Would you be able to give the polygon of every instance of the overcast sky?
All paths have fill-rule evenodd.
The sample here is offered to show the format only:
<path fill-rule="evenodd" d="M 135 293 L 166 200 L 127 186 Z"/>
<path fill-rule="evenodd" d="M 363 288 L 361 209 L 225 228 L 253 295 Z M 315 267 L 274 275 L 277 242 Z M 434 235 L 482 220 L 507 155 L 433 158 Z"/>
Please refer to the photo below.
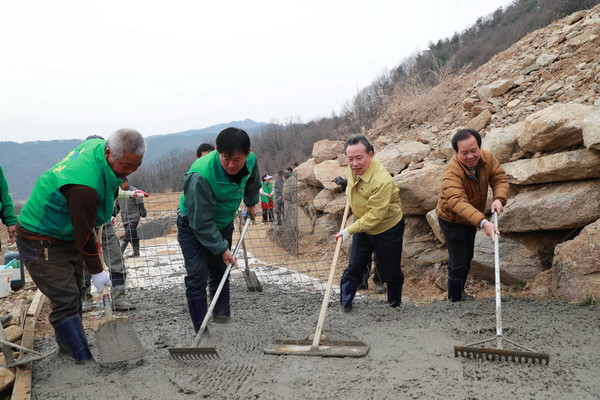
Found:
<path fill-rule="evenodd" d="M 292 118 L 304 121 L 339 113 L 344 103 L 384 71 L 394 68 L 405 58 L 427 47 L 428 42 L 451 36 L 473 24 L 477 18 L 509 4 L 512 0 L 397 0 L 211 1 L 177 0 L 163 1 L 0 0 L 0 140 L 22 141 L 82 138 L 92 134 L 107 135 L 121 127 L 135 127 L 145 136 L 189 130 L 249 118 L 259 122 L 285 121 Z"/>

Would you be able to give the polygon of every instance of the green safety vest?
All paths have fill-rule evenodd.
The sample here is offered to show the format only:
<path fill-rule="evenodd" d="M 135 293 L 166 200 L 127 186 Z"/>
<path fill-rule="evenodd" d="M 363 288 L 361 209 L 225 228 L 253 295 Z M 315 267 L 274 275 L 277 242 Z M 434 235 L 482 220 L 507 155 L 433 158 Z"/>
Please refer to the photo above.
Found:
<path fill-rule="evenodd" d="M 262 182 L 261 185 L 263 192 L 267 193 L 269 194 L 273 192 L 273 187 L 272 183 L 268 182 Z M 261 194 L 260 197 L 260 201 L 263 203 L 268 203 L 272 201 L 272 198 Z"/>
<path fill-rule="evenodd" d="M 200 174 L 210 187 L 216 203 L 216 212 L 213 219 L 218 229 L 222 229 L 232 222 L 239 207 L 244 197 L 246 184 L 254 169 L 257 161 L 254 153 L 250 152 L 246 160 L 246 167 L 250 173 L 243 177 L 239 185 L 230 181 L 227 174 L 221 165 L 218 152 L 214 151 L 196 160 L 191 166 L 186 175 L 194 172 Z M 180 212 L 184 215 L 188 215 L 185 199 L 185 193 L 183 193 L 180 199 L 179 208 Z"/>
<path fill-rule="evenodd" d="M 73 231 L 73 225 L 67 199 L 60 190 L 61 187 L 69 184 L 84 185 L 95 189 L 99 198 L 99 202 L 97 212 L 96 225 L 100 225 L 111 219 L 113 206 L 117 191 L 123 180 L 117 177 L 110 167 L 105 156 L 105 147 L 106 141 L 101 139 L 92 139 L 84 141 L 53 167 L 40 176 L 29 199 L 23 208 L 18 218 L 19 224 L 30 231 L 68 241 L 74 240 Z"/>

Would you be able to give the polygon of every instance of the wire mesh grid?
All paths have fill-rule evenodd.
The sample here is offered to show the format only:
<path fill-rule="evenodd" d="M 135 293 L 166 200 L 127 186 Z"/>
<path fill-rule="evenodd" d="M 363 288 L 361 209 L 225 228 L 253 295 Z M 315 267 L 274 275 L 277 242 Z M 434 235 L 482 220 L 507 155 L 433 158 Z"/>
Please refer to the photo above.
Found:
<path fill-rule="evenodd" d="M 244 245 L 237 254 L 238 266 L 231 271 L 230 281 L 233 288 L 246 288 L 243 273 L 247 265 L 255 273 L 262 286 L 268 285 L 276 291 L 294 290 L 299 291 L 324 291 L 331 265 L 335 244 L 332 236 L 339 228 L 341 216 L 329 215 L 328 224 L 318 224 L 320 213 L 310 216 L 295 203 L 295 193 L 291 200 L 275 206 L 272 213 L 259 214 L 250 225 L 244 240 Z M 140 242 L 140 256 L 134 256 L 131 243 L 122 254 L 126 275 L 127 297 L 133 304 L 143 302 L 148 290 L 153 290 L 153 296 L 159 296 L 164 289 L 181 288 L 182 304 L 184 300 L 184 281 L 185 273 L 184 260 L 177 239 L 177 208 L 181 193 L 153 193 L 143 201 L 148 215 L 140 221 L 137 231 Z M 336 269 L 334 291 L 338 291 L 339 278 L 347 264 L 348 245 L 344 244 Z M 238 240 L 244 221 L 241 207 L 234 221 L 233 248 Z M 114 220 L 114 230 L 121 244 L 126 233 L 120 214 Z M 110 260 L 105 263 L 111 265 Z"/>

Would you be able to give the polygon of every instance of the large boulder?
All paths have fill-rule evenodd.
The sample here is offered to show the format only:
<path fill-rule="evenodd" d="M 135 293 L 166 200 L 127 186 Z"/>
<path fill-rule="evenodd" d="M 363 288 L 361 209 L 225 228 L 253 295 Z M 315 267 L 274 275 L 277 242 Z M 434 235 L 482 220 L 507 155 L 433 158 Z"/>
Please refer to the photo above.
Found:
<path fill-rule="evenodd" d="M 582 130 L 583 142 L 586 148 L 600 151 L 600 108 L 596 108 L 595 110 L 588 114 L 585 118 L 583 122 Z"/>
<path fill-rule="evenodd" d="M 520 193 L 509 199 L 505 209 L 500 218 L 501 229 L 506 232 L 522 232 L 542 230 L 556 230 L 582 227 L 600 218 L 600 180 L 596 180 L 567 182 L 554 184 L 542 185 Z"/>
<path fill-rule="evenodd" d="M 577 237 L 556 246 L 554 255 L 552 271 L 558 285 L 554 290 L 556 298 L 572 302 L 580 302 L 590 298 L 600 298 L 600 220 L 597 220 L 584 228 Z"/>
<path fill-rule="evenodd" d="M 347 168 L 339 165 L 336 160 L 328 160 L 315 165 L 313 168 L 313 172 L 315 177 L 319 182 L 319 184 L 314 186 L 323 187 L 327 189 L 333 190 L 338 188 L 338 185 L 332 182 L 332 178 L 333 179 L 338 176 L 346 177 Z"/>
<path fill-rule="evenodd" d="M 405 215 L 426 215 L 428 212 L 436 207 L 440 189 L 440 186 L 445 168 L 445 164 L 437 160 L 425 162 L 422 169 L 406 170 L 394 177 L 394 181 L 399 188 L 402 208 Z"/>
<path fill-rule="evenodd" d="M 501 96 L 510 90 L 514 85 L 514 81 L 511 79 L 500 79 L 502 80 L 497 80 L 487 85 L 482 86 L 478 88 L 478 93 L 481 99 L 485 100 L 496 97 Z"/>
<path fill-rule="evenodd" d="M 312 156 L 317 164 L 327 160 L 333 160 L 337 158 L 339 154 L 343 152 L 343 148 L 344 142 L 340 141 L 334 141 L 326 139 L 313 143 Z"/>
<path fill-rule="evenodd" d="M 523 130 L 517 139 L 520 147 L 524 150 L 533 153 L 541 151 L 548 151 L 565 148 L 583 143 L 582 128 L 584 118 L 593 110 L 593 106 L 578 104 L 569 104 L 557 103 L 532 114 L 526 118 Z"/>
<path fill-rule="evenodd" d="M 314 168 L 316 164 L 314 158 L 310 158 L 305 162 L 299 165 L 295 170 L 298 181 L 320 188 L 323 187 L 322 183 L 317 179 L 315 175 Z"/>
<path fill-rule="evenodd" d="M 480 113 L 475 117 L 470 120 L 467 124 L 466 129 L 473 129 L 477 131 L 480 131 L 484 129 L 492 119 L 492 114 L 489 109 L 485 109 L 484 111 Z"/>
<path fill-rule="evenodd" d="M 402 265 L 408 269 L 414 268 L 421 269 L 425 267 L 430 268 L 433 264 L 447 262 L 448 256 L 446 249 L 438 244 L 424 216 L 405 216 L 405 227 L 403 241 Z"/>
<path fill-rule="evenodd" d="M 340 221 L 336 215 L 330 214 L 324 214 L 317 219 L 314 225 L 314 234 L 316 240 L 327 240 L 327 238 L 331 238 L 333 241 L 333 236 L 339 231 L 340 225 Z"/>
<path fill-rule="evenodd" d="M 299 233 L 308 235 L 313 233 L 313 229 L 315 221 L 313 219 L 305 209 L 301 207 L 297 209 L 296 216 L 297 214 L 296 223 L 296 228 Z"/>
<path fill-rule="evenodd" d="M 523 130 L 524 122 L 523 121 L 504 127 L 491 129 L 482 141 L 482 147 L 492 152 L 501 164 L 509 161 L 514 152 L 515 153 L 518 146 L 517 141 L 517 137 L 521 132 Z"/>
<path fill-rule="evenodd" d="M 439 225 L 439 219 L 437 216 L 435 208 L 426 214 L 426 219 L 434 235 L 439 242 L 445 245 L 445 237 Z"/>
<path fill-rule="evenodd" d="M 394 175 L 398 174 L 406 168 L 411 162 L 419 162 L 425 158 L 430 152 L 430 147 L 426 144 L 415 141 L 402 141 L 404 142 L 394 144 L 387 146 L 379 152 L 375 156 L 390 173 Z"/>
<path fill-rule="evenodd" d="M 594 178 L 600 178 L 600 152 L 596 152 L 584 149 L 570 151 L 557 153 L 536 158 L 518 160 L 511 162 L 502 165 L 509 178 L 509 183 L 520 185 L 524 185 Z"/>
<path fill-rule="evenodd" d="M 326 205 L 324 209 L 324 213 L 337 214 L 342 214 L 345 208 L 346 201 L 346 197 L 345 193 L 338 193 L 333 200 L 332 200 Z"/>
<path fill-rule="evenodd" d="M 295 200 L 300 207 L 305 207 L 310 204 L 320 191 L 319 189 L 311 185 L 307 185 L 303 183 L 299 183 L 297 187 L 297 192 L 295 195 Z M 285 198 L 285 182 L 284 184 L 284 200 Z"/>
<path fill-rule="evenodd" d="M 335 193 L 331 190 L 327 189 L 323 189 L 315 196 L 313 200 L 313 204 L 316 209 L 323 212 L 328 203 L 330 203 L 335 197 Z"/>
<path fill-rule="evenodd" d="M 499 253 L 501 277 L 501 282 L 505 284 L 525 283 L 533 281 L 536 276 L 543 271 L 543 265 L 538 252 L 545 247 L 546 242 L 540 234 L 515 235 L 505 234 L 500 235 L 499 249 Z M 471 270 L 473 274 L 479 278 L 495 282 L 494 242 L 487 236 L 483 230 L 478 230 L 476 235 L 474 257 L 471 264 Z M 500 230 L 504 231 L 501 223 Z"/>

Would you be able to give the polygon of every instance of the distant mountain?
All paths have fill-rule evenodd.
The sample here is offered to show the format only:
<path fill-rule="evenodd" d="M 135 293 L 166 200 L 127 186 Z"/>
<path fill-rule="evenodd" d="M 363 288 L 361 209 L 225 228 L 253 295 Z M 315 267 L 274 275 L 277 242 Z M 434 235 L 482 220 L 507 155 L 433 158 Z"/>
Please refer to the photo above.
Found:
<path fill-rule="evenodd" d="M 9 141 L 0 141 L 0 162 L 8 183 L 10 192 L 14 202 L 24 201 L 28 198 L 39 176 L 62 158 L 82 141 L 72 139 L 70 140 L 58 140 L 17 143 Z M 205 128 L 161 135 L 154 135 L 146 138 L 148 149 L 143 162 L 147 163 L 175 150 L 195 152 L 196 148 L 203 142 L 208 142 L 214 144 L 216 137 L 220 131 L 227 127 L 237 127 L 245 130 L 252 136 L 257 134 L 269 124 L 256 122 L 249 119 L 242 121 L 235 121 L 224 124 L 220 124 Z"/>

